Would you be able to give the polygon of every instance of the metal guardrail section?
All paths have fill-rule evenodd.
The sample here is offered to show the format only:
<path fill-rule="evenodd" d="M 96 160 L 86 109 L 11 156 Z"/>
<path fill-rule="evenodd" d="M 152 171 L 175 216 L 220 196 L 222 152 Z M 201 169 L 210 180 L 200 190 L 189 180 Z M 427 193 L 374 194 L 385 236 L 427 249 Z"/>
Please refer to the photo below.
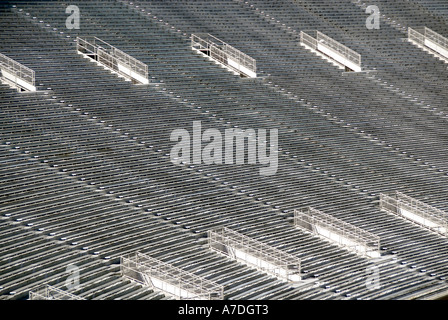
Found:
<path fill-rule="evenodd" d="M 138 252 L 125 257 L 121 257 L 121 269 L 122 275 L 145 286 L 149 286 L 162 291 L 178 299 L 191 299 L 214 300 L 222 300 L 224 296 L 223 291 L 223 286 L 199 276 L 152 257 Z M 173 294 L 172 292 L 164 290 L 164 288 L 154 286 L 152 277 L 167 284 L 175 287 L 181 291 L 185 291 L 193 295 L 188 298 Z"/>
<path fill-rule="evenodd" d="M 29 300 L 85 300 L 85 299 L 75 295 L 69 293 L 52 286 L 48 285 L 45 285 L 45 286 L 29 291 Z"/>
<path fill-rule="evenodd" d="M 418 44 L 422 46 L 425 46 L 425 33 L 424 28 L 413 29 L 409 27 L 408 30 L 408 39 L 412 40 Z"/>
<path fill-rule="evenodd" d="M 87 37 L 83 38 L 77 37 L 77 51 L 87 55 L 115 71 L 129 78 L 129 74 L 122 72 L 118 65 L 119 63 L 144 78 L 148 80 L 148 66 L 138 60 L 100 39 L 96 37 Z"/>
<path fill-rule="evenodd" d="M 208 233 L 209 246 L 210 248 L 226 255 L 229 255 L 234 258 L 228 249 L 239 250 L 263 261 L 273 265 L 274 269 L 265 267 L 265 269 L 259 265 L 248 263 L 268 272 L 272 273 L 286 281 L 290 281 L 290 276 L 295 275 L 300 276 L 301 268 L 301 259 L 281 250 L 275 248 L 256 240 L 237 232 L 225 227 L 222 228 L 215 230 L 210 230 Z M 279 273 L 279 269 L 284 270 L 284 274 Z"/>
<path fill-rule="evenodd" d="M 408 38 L 413 41 L 422 46 L 427 47 L 425 40 L 429 40 L 435 43 L 447 51 L 448 51 L 448 39 L 444 37 L 430 29 L 426 27 L 422 27 L 412 28 L 408 27 Z"/>
<path fill-rule="evenodd" d="M 448 236 L 448 213 L 397 191 L 395 193 L 390 195 L 384 194 L 380 194 L 380 208 L 386 211 L 397 215 L 418 224 L 419 225 L 433 231 L 445 236 Z M 412 219 L 403 214 L 402 210 L 409 212 L 416 216 L 417 219 Z"/>
<path fill-rule="evenodd" d="M 303 31 L 301 31 L 300 34 L 300 42 L 310 47 L 315 50 L 317 50 L 317 45 L 318 43 L 316 37 L 313 37 L 307 33 L 306 33 Z"/>
<path fill-rule="evenodd" d="M 377 236 L 369 232 L 334 217 L 321 211 L 311 207 L 307 207 L 294 211 L 294 225 L 315 234 L 320 234 L 316 227 L 320 227 L 351 241 L 357 245 L 364 246 L 366 249 L 366 253 L 373 251 L 380 251 L 380 238 Z M 341 245 L 346 246 L 342 242 Z"/>
<path fill-rule="evenodd" d="M 4 55 L 0 53 L 0 67 L 5 69 L 12 74 L 18 78 L 33 86 L 35 86 L 35 72 L 29 68 Z"/>
<path fill-rule="evenodd" d="M 440 46 L 447 50 L 448 50 L 448 39 L 430 29 L 426 27 L 425 28 L 425 37 L 430 40 L 436 43 Z"/>
<path fill-rule="evenodd" d="M 345 58 L 360 67 L 361 67 L 361 55 L 349 48 L 317 30 L 312 30 L 308 31 L 301 31 L 300 36 L 301 42 L 307 45 L 316 50 L 318 45 L 319 44 L 323 45 L 334 51 L 338 52 L 340 54 Z"/>
<path fill-rule="evenodd" d="M 219 39 L 209 34 L 191 34 L 191 44 L 192 48 L 202 51 L 208 51 L 208 55 L 219 62 L 232 69 L 240 73 L 247 75 L 246 73 L 239 68 L 233 66 L 228 63 L 228 59 L 234 60 L 237 64 L 246 68 L 256 74 L 256 60 L 245 54 Z"/>

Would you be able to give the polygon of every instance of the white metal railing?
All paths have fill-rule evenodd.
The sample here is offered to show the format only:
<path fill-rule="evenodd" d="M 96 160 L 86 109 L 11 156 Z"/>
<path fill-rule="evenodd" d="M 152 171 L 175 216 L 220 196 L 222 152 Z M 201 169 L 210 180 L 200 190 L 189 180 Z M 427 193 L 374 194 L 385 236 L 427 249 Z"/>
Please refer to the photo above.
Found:
<path fill-rule="evenodd" d="M 328 36 L 317 30 L 311 30 L 309 31 L 301 31 L 300 36 L 300 40 L 301 42 L 315 50 L 318 50 L 318 45 L 324 46 L 331 50 L 336 52 L 352 63 L 360 67 L 362 62 L 361 55 L 344 45 L 340 43 Z"/>
<path fill-rule="evenodd" d="M 209 230 L 208 235 L 209 247 L 214 250 L 234 258 L 238 258 L 237 250 L 246 256 L 245 262 L 262 270 L 270 273 L 286 281 L 296 280 L 300 280 L 301 264 L 301 259 L 288 253 L 270 246 L 247 236 L 225 227 L 215 230 Z M 250 258 L 246 258 L 248 254 Z"/>
<path fill-rule="evenodd" d="M 77 37 L 77 51 L 87 55 L 101 63 L 114 71 L 123 75 L 123 76 L 130 77 L 129 73 L 124 71 L 120 66 L 123 66 L 145 79 L 148 79 L 148 66 L 142 62 L 136 59 L 113 46 L 102 40 L 96 37 L 87 37 L 83 38 Z"/>
<path fill-rule="evenodd" d="M 426 27 L 424 28 L 425 32 L 425 37 L 430 40 L 434 42 L 440 46 L 448 50 L 448 39 L 430 29 Z"/>
<path fill-rule="evenodd" d="M 85 299 L 75 295 L 69 293 L 52 286 L 48 285 L 44 285 L 44 286 L 29 291 L 29 300 L 85 300 Z"/>
<path fill-rule="evenodd" d="M 238 72 L 247 76 L 252 76 L 252 73 L 256 74 L 257 67 L 256 66 L 256 60 L 247 55 L 212 35 L 208 34 L 191 34 L 191 47 L 200 51 L 205 51 L 204 53 L 233 70 Z M 229 59 L 235 62 L 237 65 L 231 65 Z M 241 68 L 242 67 L 252 72 L 250 74 Z"/>
<path fill-rule="evenodd" d="M 418 224 L 419 225 L 445 236 L 448 236 L 448 213 L 404 194 L 397 191 L 390 195 L 384 194 L 380 194 L 380 208 L 386 211 L 397 215 Z"/>
<path fill-rule="evenodd" d="M 317 46 L 318 42 L 317 39 L 308 34 L 303 31 L 301 31 L 300 34 L 300 42 L 310 47 L 315 50 L 317 50 Z"/>
<path fill-rule="evenodd" d="M 123 276 L 142 284 L 148 286 L 161 290 L 170 295 L 178 299 L 194 299 L 223 300 L 223 286 L 199 276 L 147 255 L 139 252 L 121 258 L 121 271 Z"/>
<path fill-rule="evenodd" d="M 448 39 L 430 29 L 426 27 L 422 27 L 412 28 L 408 27 L 408 39 L 423 47 L 432 51 L 436 51 L 438 53 L 442 55 L 446 58 L 448 58 Z M 434 43 L 437 47 L 433 46 Z"/>
<path fill-rule="evenodd" d="M 307 207 L 294 211 L 294 225 L 302 229 L 313 232 L 311 233 L 322 235 L 322 229 L 329 233 L 342 237 L 339 242 L 340 245 L 349 247 L 363 254 L 368 254 L 376 252 L 379 253 L 380 247 L 380 238 L 377 236 L 369 232 L 334 217 L 321 211 L 311 207 Z M 330 240 L 336 241 L 334 238 Z"/>
<path fill-rule="evenodd" d="M 8 72 L 10 73 L 14 76 L 20 79 L 34 87 L 35 85 L 35 72 L 29 68 L 4 55 L 0 53 L 0 68 L 4 69 Z"/>
<path fill-rule="evenodd" d="M 336 51 L 345 57 L 345 58 L 359 66 L 361 66 L 361 55 L 356 52 L 353 50 L 338 42 L 322 33 L 318 31 L 317 32 L 317 39 L 318 43 L 319 43 L 326 46 L 335 51 Z"/>
<path fill-rule="evenodd" d="M 422 29 L 413 29 L 409 27 L 408 30 L 408 38 L 413 41 L 423 46 L 425 46 L 425 33 L 424 28 Z"/>

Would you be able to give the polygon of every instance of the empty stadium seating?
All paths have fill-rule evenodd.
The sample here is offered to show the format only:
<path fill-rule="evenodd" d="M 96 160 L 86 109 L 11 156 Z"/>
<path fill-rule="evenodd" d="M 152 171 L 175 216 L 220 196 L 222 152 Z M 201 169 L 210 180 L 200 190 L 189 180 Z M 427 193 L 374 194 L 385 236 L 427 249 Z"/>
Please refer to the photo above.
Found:
<path fill-rule="evenodd" d="M 68 276 L 67 265 L 76 265 L 80 270 L 80 286 L 67 291 L 84 299 L 169 299 L 173 297 L 122 278 L 119 268 L 120 257 L 139 251 L 224 286 L 224 299 L 429 299 L 448 294 L 448 239 L 378 209 L 379 194 L 399 191 L 447 212 L 448 205 L 447 74 L 446 64 L 405 41 L 407 26 L 424 25 L 448 37 L 447 6 L 443 1 L 377 1 L 382 14 L 380 31 L 365 28 L 365 5 L 360 1 L 279 0 L 171 1 L 77 1 L 81 14 L 80 29 L 65 29 L 65 9 L 71 1 L 17 1 L 13 6 L 0 6 L 0 52 L 35 70 L 37 92 L 21 93 L 0 84 L 0 190 L 0 260 L 0 299 L 27 299 L 29 291 L 46 284 L 63 289 Z M 258 174 L 258 165 L 173 165 L 170 161 L 170 132 L 181 127 L 190 130 L 193 121 L 201 121 L 203 128 L 262 128 L 279 130 L 278 174 L 266 177 Z M 208 250 L 207 231 L 224 226 L 301 259 L 302 280 L 316 280 L 294 288 L 272 276 Z M 294 209 L 311 206 L 381 238 L 381 258 L 372 260 L 352 253 L 292 226 Z M 76 54 L 76 36 L 95 36 L 126 52 L 148 66 L 149 85 L 135 85 Z M 243 79 L 191 50 L 189 35 L 209 32 L 257 60 L 257 79 Z M 319 30 L 363 55 L 363 73 L 345 73 L 299 45 L 300 30 Z M 371 265 L 378 267 L 381 287 L 366 289 L 366 271 Z"/>

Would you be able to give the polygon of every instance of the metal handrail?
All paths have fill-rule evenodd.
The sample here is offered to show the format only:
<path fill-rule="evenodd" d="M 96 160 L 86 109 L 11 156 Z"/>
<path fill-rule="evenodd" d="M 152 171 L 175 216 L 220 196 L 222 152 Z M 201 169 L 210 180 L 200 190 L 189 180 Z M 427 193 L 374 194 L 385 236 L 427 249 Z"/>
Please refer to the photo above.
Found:
<path fill-rule="evenodd" d="M 31 69 L 19 63 L 3 54 L 0 53 L 0 67 L 6 69 L 6 70 L 27 83 L 33 85 L 31 86 L 35 86 L 35 72 Z"/>
<path fill-rule="evenodd" d="M 358 66 L 361 66 L 362 60 L 360 54 L 351 49 L 328 36 L 317 30 L 313 30 L 309 31 L 300 31 L 300 42 L 310 47 L 315 50 L 317 50 L 319 44 L 324 46 L 339 53 L 344 56 L 344 57 Z M 314 37 L 309 33 L 314 33 L 316 37 Z"/>
<path fill-rule="evenodd" d="M 257 67 L 256 66 L 256 60 L 244 53 L 230 45 L 210 34 L 191 34 L 191 46 L 194 48 L 199 46 L 199 50 L 210 50 L 210 54 L 211 56 L 227 66 L 241 73 L 241 71 L 227 64 L 227 59 L 230 58 L 236 61 L 239 65 L 243 66 L 256 74 Z"/>
<path fill-rule="evenodd" d="M 121 257 L 121 269 L 123 276 L 146 285 L 148 284 L 132 276 L 130 271 L 140 274 L 142 278 L 149 277 L 155 277 L 162 280 L 167 283 L 177 287 L 180 290 L 184 290 L 194 294 L 197 297 L 201 298 L 207 297 L 210 299 L 223 299 L 223 286 L 187 271 L 137 251 L 136 253 L 126 256 Z"/>
<path fill-rule="evenodd" d="M 209 247 L 215 250 L 217 250 L 216 244 L 224 245 L 229 248 L 238 249 L 244 252 L 269 263 L 273 264 L 275 270 L 282 269 L 286 270 L 286 281 L 289 275 L 296 274 L 300 274 L 301 266 L 301 259 L 286 252 L 263 243 L 226 227 L 214 230 L 209 230 L 208 235 L 209 243 Z M 268 271 L 272 269 L 262 268 Z"/>
<path fill-rule="evenodd" d="M 122 51 L 106 42 L 96 37 L 88 37 L 82 38 L 78 37 L 76 38 L 77 44 L 77 50 L 81 52 L 86 50 L 88 54 L 93 54 L 96 58 L 100 58 L 115 71 L 121 73 L 117 65 L 117 60 L 119 61 L 133 71 L 147 79 L 148 79 L 148 65 L 147 65 Z"/>
<path fill-rule="evenodd" d="M 45 285 L 45 286 L 38 288 L 29 291 L 29 299 L 32 300 L 86 300 L 83 298 L 75 295 L 59 289 L 50 285 Z M 62 298 L 67 298 L 65 299 L 60 299 Z"/>
<path fill-rule="evenodd" d="M 376 251 L 379 251 L 380 247 L 380 237 L 373 234 L 365 230 L 327 214 L 321 211 L 311 207 L 307 207 L 298 210 L 294 210 L 294 225 L 306 230 L 315 232 L 315 227 L 320 226 L 345 238 L 352 240 L 355 244 L 359 244 Z M 303 227 L 309 225 L 310 228 Z"/>
<path fill-rule="evenodd" d="M 448 236 L 448 213 L 404 194 L 398 191 L 397 191 L 391 195 L 384 194 L 380 194 L 380 208 L 392 213 L 402 216 L 401 209 L 406 210 L 414 214 L 423 219 L 423 223 L 413 220 L 412 221 L 429 229 Z M 428 221 L 438 226 L 436 227 L 432 226 L 428 226 L 427 221 Z M 412 219 L 406 218 L 410 220 Z"/>

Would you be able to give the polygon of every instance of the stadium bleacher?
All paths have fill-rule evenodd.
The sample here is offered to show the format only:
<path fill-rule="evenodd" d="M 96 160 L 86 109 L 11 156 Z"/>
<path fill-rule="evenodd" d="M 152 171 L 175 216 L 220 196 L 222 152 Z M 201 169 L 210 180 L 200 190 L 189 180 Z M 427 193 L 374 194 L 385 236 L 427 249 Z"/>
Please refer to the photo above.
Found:
<path fill-rule="evenodd" d="M 426 26 L 448 37 L 448 7 L 445 1 L 403 0 L 380 0 L 381 30 L 368 30 L 365 25 L 366 15 L 363 1 L 266 0 L 76 1 L 81 13 L 80 29 L 67 29 L 65 9 L 72 1 L 14 1 L 0 7 L 0 52 L 35 71 L 37 92 L 20 92 L 0 83 L 0 240 L 0 299 L 29 299 L 29 291 L 48 284 L 85 299 L 172 299 L 169 295 L 121 277 L 120 257 L 137 251 L 224 286 L 224 299 L 434 299 L 448 294 L 448 238 L 379 209 L 379 194 L 400 191 L 443 211 L 448 212 L 448 147 L 447 64 L 406 41 L 407 27 Z M 201 121 L 203 129 L 256 128 L 279 129 L 278 170 L 274 176 L 259 176 L 258 165 L 221 165 L 187 164 L 176 166 L 170 162 L 170 132 L 181 127 L 190 131 L 193 121 Z M 207 232 L 223 226 L 299 258 L 305 285 L 294 287 L 268 274 L 213 252 L 207 246 Z M 368 259 L 293 226 L 294 209 L 310 206 L 377 236 L 381 243 L 381 259 Z M 149 85 L 135 85 L 76 53 L 76 36 L 96 36 L 148 65 Z M 257 79 L 243 79 L 191 50 L 190 34 L 208 32 L 257 60 Z M 346 73 L 299 45 L 300 30 L 319 30 L 361 54 L 364 73 Z M 80 286 L 66 290 L 67 265 L 76 265 L 80 271 Z M 366 288 L 366 269 L 373 265 L 379 268 L 380 287 Z"/>

